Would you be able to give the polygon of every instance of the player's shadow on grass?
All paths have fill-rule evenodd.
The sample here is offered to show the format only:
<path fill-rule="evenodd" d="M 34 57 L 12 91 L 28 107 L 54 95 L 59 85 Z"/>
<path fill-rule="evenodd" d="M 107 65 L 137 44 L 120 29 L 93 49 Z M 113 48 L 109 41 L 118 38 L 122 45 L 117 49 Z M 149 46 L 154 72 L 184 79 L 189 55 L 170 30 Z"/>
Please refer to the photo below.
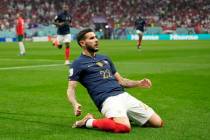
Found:
<path fill-rule="evenodd" d="M 62 129 L 66 129 L 68 132 L 70 128 L 71 129 L 72 129 L 71 124 L 73 124 L 74 123 L 70 121 L 74 118 L 62 116 L 50 115 L 41 114 L 29 113 L 18 113 L 4 112 L 0 112 L 0 119 L 10 120 L 14 121 L 27 123 L 38 124 L 45 126 L 48 126 L 52 128 L 53 130 L 56 127 L 60 127 L 62 132 L 65 131 Z M 101 131 L 97 129 L 80 128 L 76 128 L 79 130 L 84 129 L 84 131 L 86 130 L 99 133 L 104 133 L 104 131 Z M 131 123 L 132 127 L 132 129 L 136 129 L 149 128 L 147 127 L 143 127 L 138 125 L 134 123 Z M 62 124 L 63 120 L 70 120 L 66 126 L 66 124 Z M 57 122 L 59 120 L 60 123 L 50 122 L 51 121 L 55 120 L 55 118 Z M 108 133 L 112 134 L 114 133 L 110 132 Z M 42 119 L 43 119 L 43 121 L 39 120 Z M 47 122 L 46 120 L 47 117 Z"/>
<path fill-rule="evenodd" d="M 48 122 L 50 120 L 54 120 L 52 119 L 60 120 L 60 118 L 62 123 L 64 119 L 69 119 L 69 117 L 60 116 L 50 115 L 37 114 L 31 113 L 16 113 L 4 112 L 0 112 L 0 119 L 10 120 L 22 122 L 36 123 L 44 125 L 60 127 L 71 128 L 71 127 L 70 123 L 69 125 L 63 125 L 58 123 L 54 123 L 41 121 L 38 119 L 42 119 L 46 120 L 47 117 L 48 119 L 47 118 Z M 5 115 L 7 116 L 2 116 Z"/>

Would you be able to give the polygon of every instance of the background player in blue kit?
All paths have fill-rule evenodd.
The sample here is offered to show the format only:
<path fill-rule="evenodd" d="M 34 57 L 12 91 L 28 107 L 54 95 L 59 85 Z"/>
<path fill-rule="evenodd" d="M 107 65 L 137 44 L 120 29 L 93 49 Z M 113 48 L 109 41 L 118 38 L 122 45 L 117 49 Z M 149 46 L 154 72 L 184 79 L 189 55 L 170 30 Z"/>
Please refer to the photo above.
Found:
<path fill-rule="evenodd" d="M 71 40 L 70 27 L 71 19 L 72 19 L 70 14 L 68 13 L 69 7 L 68 9 L 68 5 L 64 4 L 63 7 L 63 12 L 62 12 L 55 17 L 54 23 L 57 27 L 57 37 L 55 41 L 52 43 L 60 49 L 62 48 L 62 43 L 64 43 L 66 48 L 65 49 L 65 63 L 66 65 L 70 64 L 69 60 L 70 54 L 70 44 Z"/>
<path fill-rule="evenodd" d="M 137 47 L 139 49 L 141 49 L 141 46 L 143 34 L 144 31 L 145 21 L 143 18 L 139 17 L 135 22 L 136 33 L 138 34 L 138 38 Z"/>
<path fill-rule="evenodd" d="M 75 115 L 78 116 L 82 114 L 81 106 L 76 99 L 75 95 L 77 83 L 80 82 L 87 90 L 90 96 L 94 102 L 98 109 L 103 114 L 105 118 L 95 119 L 92 114 L 87 114 L 82 120 L 76 121 L 73 127 L 81 127 L 96 128 L 101 130 L 113 132 L 118 133 L 125 133 L 130 132 L 131 128 L 130 120 L 134 121 L 140 126 L 144 125 L 148 125 L 154 127 L 162 127 L 163 122 L 159 116 L 155 113 L 153 109 L 124 91 L 124 87 L 128 88 L 133 87 L 150 88 L 152 85 L 150 79 L 144 79 L 137 81 L 127 79 L 123 77 L 117 72 L 113 63 L 107 56 L 96 54 L 99 49 L 98 39 L 96 37 L 95 33 L 90 29 L 84 29 L 78 33 L 77 40 L 83 51 L 79 58 L 74 61 L 70 69 L 68 88 L 67 92 L 68 98 L 72 105 L 73 106 Z"/>

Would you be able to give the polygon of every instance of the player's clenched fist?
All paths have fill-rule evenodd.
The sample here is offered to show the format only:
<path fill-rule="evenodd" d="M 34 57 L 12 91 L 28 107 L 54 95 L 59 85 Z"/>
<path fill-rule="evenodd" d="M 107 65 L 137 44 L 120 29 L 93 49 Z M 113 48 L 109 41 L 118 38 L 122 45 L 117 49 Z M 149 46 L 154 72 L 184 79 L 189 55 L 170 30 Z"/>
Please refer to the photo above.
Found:
<path fill-rule="evenodd" d="M 145 79 L 139 81 L 139 87 L 144 88 L 149 88 L 153 85 L 152 84 L 150 80 L 145 78 Z"/>

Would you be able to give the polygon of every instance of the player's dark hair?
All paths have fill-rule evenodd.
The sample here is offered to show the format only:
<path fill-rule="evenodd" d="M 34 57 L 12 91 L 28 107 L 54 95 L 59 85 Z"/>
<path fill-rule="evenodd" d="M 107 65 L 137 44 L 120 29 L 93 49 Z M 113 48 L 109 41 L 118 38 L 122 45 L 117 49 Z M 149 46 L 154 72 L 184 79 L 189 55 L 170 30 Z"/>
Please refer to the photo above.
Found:
<path fill-rule="evenodd" d="M 17 12 L 17 14 L 21 17 L 23 17 L 23 15 L 24 17 L 23 12 Z"/>
<path fill-rule="evenodd" d="M 81 30 L 77 35 L 77 41 L 78 45 L 80 45 L 81 46 L 79 42 L 83 39 L 85 39 L 85 34 L 91 32 L 92 32 L 94 31 L 90 28 L 86 28 L 88 29 Z"/>

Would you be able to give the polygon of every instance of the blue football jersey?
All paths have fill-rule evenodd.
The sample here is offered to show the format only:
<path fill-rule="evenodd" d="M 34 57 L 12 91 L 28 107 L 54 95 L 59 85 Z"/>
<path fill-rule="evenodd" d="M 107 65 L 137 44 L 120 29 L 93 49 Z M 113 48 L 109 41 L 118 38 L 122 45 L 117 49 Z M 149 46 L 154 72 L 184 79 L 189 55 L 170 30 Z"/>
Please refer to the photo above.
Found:
<path fill-rule="evenodd" d="M 136 29 L 141 31 L 144 32 L 144 28 L 145 24 L 146 24 L 144 19 L 140 18 L 138 18 L 135 22 L 135 27 Z"/>
<path fill-rule="evenodd" d="M 66 12 L 63 12 L 61 13 L 55 17 L 55 22 L 62 23 L 63 22 L 65 23 L 61 26 L 56 27 L 59 28 L 57 30 L 57 34 L 60 35 L 65 35 L 70 33 L 70 25 L 69 25 L 71 21 L 72 20 L 71 15 Z"/>
<path fill-rule="evenodd" d="M 107 57 L 102 55 L 98 55 L 98 54 L 94 57 L 84 56 L 86 55 L 81 54 L 81 56 L 73 62 L 69 71 L 70 72 L 69 76 L 69 80 L 74 81 L 79 81 L 87 90 L 90 96 L 100 111 L 102 107 L 102 104 L 105 100 L 106 98 L 120 94 L 124 92 L 124 89 L 118 82 L 115 78 L 114 75 L 116 72 L 116 70 L 111 60 Z"/>

